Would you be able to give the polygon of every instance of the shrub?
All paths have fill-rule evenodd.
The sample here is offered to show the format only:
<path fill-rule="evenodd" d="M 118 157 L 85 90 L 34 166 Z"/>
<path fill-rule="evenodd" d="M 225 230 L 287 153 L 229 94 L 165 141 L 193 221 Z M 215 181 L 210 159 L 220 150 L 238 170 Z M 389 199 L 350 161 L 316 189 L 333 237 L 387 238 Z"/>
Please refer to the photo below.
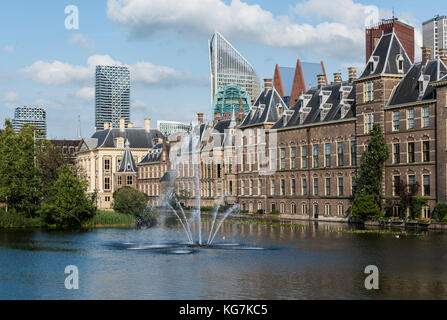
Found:
<path fill-rule="evenodd" d="M 447 222 L 447 204 L 445 203 L 437 203 L 434 209 L 433 215 L 433 219 L 437 221 Z"/>
<path fill-rule="evenodd" d="M 281 213 L 277 210 L 274 210 L 269 214 L 274 215 L 278 215 Z"/>
<path fill-rule="evenodd" d="M 147 205 L 149 198 L 146 194 L 135 189 L 130 187 L 123 187 L 114 192 L 113 197 L 113 207 L 114 211 L 124 214 L 129 214 L 135 217 L 142 215 Z"/>
<path fill-rule="evenodd" d="M 0 229 L 3 228 L 40 228 L 44 226 L 44 223 L 40 217 L 31 218 L 27 217 L 23 214 L 18 213 L 13 210 L 9 210 L 7 213 L 4 209 L 0 208 Z"/>

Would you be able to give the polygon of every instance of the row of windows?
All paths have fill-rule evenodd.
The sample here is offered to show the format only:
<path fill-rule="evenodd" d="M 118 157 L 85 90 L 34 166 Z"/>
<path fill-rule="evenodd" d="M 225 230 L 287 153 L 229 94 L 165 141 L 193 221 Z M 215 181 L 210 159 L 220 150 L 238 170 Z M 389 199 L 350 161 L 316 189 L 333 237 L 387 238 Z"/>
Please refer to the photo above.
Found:
<path fill-rule="evenodd" d="M 285 203 L 280 203 L 279 208 L 279 212 L 282 214 L 288 213 L 293 214 L 298 214 L 297 207 L 295 203 L 290 204 L 289 209 Z M 336 215 L 341 217 L 345 215 L 344 210 L 344 205 L 339 203 L 336 207 Z M 332 216 L 332 206 L 329 204 L 324 204 L 324 216 Z M 302 203 L 301 208 L 300 215 L 309 215 L 308 203 Z M 242 205 L 242 211 L 254 212 L 254 208 L 253 203 L 248 203 L 248 209 L 244 202 Z M 319 204 L 314 204 L 312 208 L 314 217 L 318 217 L 319 213 Z M 270 212 L 274 212 L 278 210 L 276 203 L 270 203 Z M 262 202 L 258 202 L 256 210 L 259 211 L 264 211 Z"/>
<path fill-rule="evenodd" d="M 431 194 L 431 186 L 430 179 L 432 177 L 428 174 L 424 175 L 422 175 L 422 183 L 421 190 L 422 196 L 430 196 Z M 393 176 L 393 193 L 395 197 L 398 193 L 397 186 L 400 180 L 401 180 L 401 176 L 400 175 L 397 175 Z M 416 181 L 416 176 L 413 174 L 411 174 L 407 176 L 407 187 L 411 190 L 412 186 L 415 185 Z"/>
<path fill-rule="evenodd" d="M 343 176 L 335 179 L 335 190 L 332 189 L 333 179 L 328 177 L 329 178 L 324 178 L 323 192 L 320 191 L 319 182 L 320 178 L 312 178 L 312 196 L 345 196 L 345 185 Z M 309 186 L 307 178 L 301 178 L 301 189 L 298 195 L 297 179 L 293 178 L 288 181 L 288 193 L 286 187 L 286 179 L 280 179 L 279 184 L 279 196 L 285 196 L 287 195 L 294 196 L 300 195 L 305 196 L 309 196 Z M 248 184 L 244 181 L 241 181 L 240 196 L 258 196 L 262 195 L 262 180 L 258 179 L 256 187 L 255 186 L 255 180 L 251 179 Z M 274 179 L 270 179 L 270 196 L 274 196 L 277 195 L 276 183 Z M 356 179 L 352 176 L 351 185 L 351 195 L 356 187 Z M 247 188 L 248 186 L 248 194 L 245 194 Z"/>
<path fill-rule="evenodd" d="M 415 163 L 416 161 L 415 142 L 411 142 L 407 143 L 407 160 L 406 158 L 407 163 Z M 422 153 L 421 162 L 429 162 L 431 161 L 430 152 L 430 141 L 422 141 Z M 396 143 L 392 145 L 393 155 L 393 163 L 396 164 L 400 164 L 402 161 L 401 147 L 400 149 L 401 144 L 397 143 Z"/>
<path fill-rule="evenodd" d="M 409 108 L 411 109 L 406 110 L 406 126 L 407 130 L 410 130 L 415 129 L 415 112 L 414 108 Z M 429 107 L 425 105 L 422 109 L 421 128 L 428 128 L 430 125 L 430 114 Z M 393 111 L 392 116 L 392 130 L 395 131 L 399 131 L 401 130 L 400 121 L 401 123 L 400 115 L 400 111 L 396 110 L 398 111 Z"/>
<path fill-rule="evenodd" d="M 158 178 L 162 177 L 167 170 L 167 165 L 162 165 L 164 166 L 152 166 L 140 167 L 139 170 L 139 178 L 145 179 L 146 178 Z"/>

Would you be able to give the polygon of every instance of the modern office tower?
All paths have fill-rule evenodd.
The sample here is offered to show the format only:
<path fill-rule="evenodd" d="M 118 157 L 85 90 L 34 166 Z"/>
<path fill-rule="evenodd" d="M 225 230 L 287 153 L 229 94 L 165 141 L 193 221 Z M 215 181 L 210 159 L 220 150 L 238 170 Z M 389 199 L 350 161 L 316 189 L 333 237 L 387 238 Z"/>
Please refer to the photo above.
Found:
<path fill-rule="evenodd" d="M 368 62 L 382 35 L 388 34 L 394 32 L 401 43 L 407 54 L 412 63 L 414 63 L 415 49 L 415 34 L 414 27 L 404 23 L 397 18 L 390 19 L 382 19 L 381 22 L 366 29 L 365 33 L 366 37 L 366 62 Z"/>
<path fill-rule="evenodd" d="M 38 107 L 30 107 L 25 106 L 21 107 L 16 107 L 14 114 L 14 118 L 12 121 L 13 128 L 16 133 L 18 133 L 24 124 L 27 123 L 31 125 L 36 127 L 36 128 L 40 133 L 38 138 L 46 138 L 47 127 L 46 122 L 46 112 L 44 108 Z"/>
<path fill-rule="evenodd" d="M 220 33 L 216 32 L 209 42 L 210 67 L 211 75 L 211 101 L 213 102 L 215 96 L 220 87 L 232 84 L 240 86 L 246 89 L 253 102 L 257 99 L 261 91 L 261 87 L 259 78 L 254 68 Z"/>
<path fill-rule="evenodd" d="M 191 130 L 191 124 L 189 124 L 181 122 L 170 121 L 166 121 L 160 120 L 162 121 L 157 121 L 157 129 L 166 137 L 174 133 L 179 132 L 187 132 Z"/>
<path fill-rule="evenodd" d="M 130 72 L 127 67 L 117 66 L 96 66 L 95 85 L 95 126 L 97 130 L 104 130 L 104 123 L 108 122 L 114 128 L 120 128 L 120 119 L 125 118 L 126 127 L 130 120 Z"/>
<path fill-rule="evenodd" d="M 423 47 L 432 47 L 432 54 L 431 59 L 440 58 L 440 50 L 447 49 L 447 17 L 438 15 L 434 17 L 434 18 L 423 23 Z"/>

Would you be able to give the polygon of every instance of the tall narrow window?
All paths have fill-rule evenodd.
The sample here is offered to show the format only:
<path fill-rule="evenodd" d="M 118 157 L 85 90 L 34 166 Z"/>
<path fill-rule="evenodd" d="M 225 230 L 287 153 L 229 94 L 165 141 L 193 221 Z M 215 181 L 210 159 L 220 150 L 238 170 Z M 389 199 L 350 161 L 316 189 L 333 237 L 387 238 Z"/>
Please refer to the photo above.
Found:
<path fill-rule="evenodd" d="M 399 115 L 399 111 L 393 111 L 393 131 L 399 131 L 400 129 Z"/>
<path fill-rule="evenodd" d="M 410 142 L 409 144 L 408 142 L 408 162 L 410 163 L 414 163 L 415 161 L 415 144 L 414 142 Z"/>
<path fill-rule="evenodd" d="M 296 195 L 296 181 L 293 177 L 291 180 L 291 194 L 292 196 Z"/>
<path fill-rule="evenodd" d="M 338 180 L 338 196 L 343 196 L 344 187 L 343 182 L 344 182 L 342 177 L 339 177 Z"/>
<path fill-rule="evenodd" d="M 351 195 L 354 195 L 356 191 L 357 187 L 357 177 L 353 176 L 351 179 Z"/>
<path fill-rule="evenodd" d="M 423 141 L 423 161 L 426 162 L 430 162 L 430 142 L 428 141 Z"/>
<path fill-rule="evenodd" d="M 251 179 L 249 183 L 249 187 L 250 193 L 248 194 L 252 196 L 253 194 L 254 181 Z"/>
<path fill-rule="evenodd" d="M 393 176 L 393 195 L 396 196 L 398 195 L 398 192 L 397 187 L 400 183 L 400 176 L 396 175 L 397 176 Z"/>
<path fill-rule="evenodd" d="M 412 130 L 410 129 L 414 129 L 414 109 L 412 108 L 407 110 L 407 129 Z"/>
<path fill-rule="evenodd" d="M 369 113 L 364 115 L 364 126 L 365 134 L 370 132 L 372 130 L 374 122 L 374 115 L 373 113 Z"/>
<path fill-rule="evenodd" d="M 307 180 L 308 179 L 304 178 L 302 180 L 302 192 L 303 196 L 307 196 Z"/>
<path fill-rule="evenodd" d="M 281 196 L 284 196 L 285 194 L 285 179 L 281 179 L 280 182 L 280 192 Z"/>
<path fill-rule="evenodd" d="M 262 194 L 262 180 L 260 179 L 258 179 L 258 196 L 261 196 Z"/>
<path fill-rule="evenodd" d="M 318 144 L 314 144 L 313 147 L 313 168 L 318 168 Z"/>
<path fill-rule="evenodd" d="M 430 196 L 430 175 L 424 175 L 423 178 L 423 195 L 426 196 Z"/>
<path fill-rule="evenodd" d="M 291 156 L 290 154 L 291 160 L 290 158 L 291 164 L 291 169 L 295 169 L 296 167 L 296 147 L 291 147 Z"/>
<path fill-rule="evenodd" d="M 106 170 L 110 170 L 110 161 L 109 159 L 105 159 L 104 162 L 104 169 Z"/>
<path fill-rule="evenodd" d="M 245 182 L 243 179 L 241 182 L 241 196 L 244 196 L 245 192 Z"/>
<path fill-rule="evenodd" d="M 281 148 L 280 151 L 280 169 L 283 170 L 285 169 L 285 148 Z"/>
<path fill-rule="evenodd" d="M 302 162 L 301 166 L 303 169 L 307 168 L 307 146 L 303 146 L 301 150 L 301 155 L 302 161 L 300 162 Z"/>
<path fill-rule="evenodd" d="M 429 127 L 430 123 L 430 119 L 429 108 L 428 106 L 424 106 L 422 109 L 422 122 L 423 128 L 425 128 Z"/>
<path fill-rule="evenodd" d="M 337 144 L 338 162 L 338 166 L 342 166 L 344 165 L 344 161 L 343 156 L 344 155 L 343 148 L 343 142 L 338 142 Z"/>
<path fill-rule="evenodd" d="M 330 196 L 331 194 L 331 180 L 330 178 L 326 178 L 325 181 L 325 187 L 326 191 L 325 194 L 326 196 Z"/>
<path fill-rule="evenodd" d="M 353 166 L 357 166 L 357 141 L 355 140 L 353 141 L 351 141 L 351 165 Z"/>
<path fill-rule="evenodd" d="M 313 181 L 314 192 L 314 196 L 318 196 L 318 178 L 314 178 Z"/>
<path fill-rule="evenodd" d="M 329 168 L 330 166 L 331 168 L 331 145 L 330 143 L 326 143 L 325 146 L 325 167 Z"/>
<path fill-rule="evenodd" d="M 408 186 L 410 187 L 414 185 L 415 183 L 415 175 L 409 175 L 408 178 Z"/>
<path fill-rule="evenodd" d="M 275 195 L 275 182 L 272 178 L 271 183 L 271 187 L 270 185 L 271 189 L 271 194 L 272 196 Z"/>
<path fill-rule="evenodd" d="M 393 143 L 393 159 L 394 164 L 400 164 L 400 145 L 399 143 L 395 143 L 394 145 Z"/>

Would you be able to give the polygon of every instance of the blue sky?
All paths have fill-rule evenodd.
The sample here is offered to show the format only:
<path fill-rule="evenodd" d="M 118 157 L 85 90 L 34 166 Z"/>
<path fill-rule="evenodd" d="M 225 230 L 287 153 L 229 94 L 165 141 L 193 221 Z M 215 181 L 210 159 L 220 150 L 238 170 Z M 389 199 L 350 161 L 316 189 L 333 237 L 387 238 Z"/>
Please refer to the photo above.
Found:
<path fill-rule="evenodd" d="M 0 122 L 13 117 L 13 108 L 23 105 L 40 105 L 47 109 L 49 138 L 75 138 L 77 131 L 77 116 L 81 115 L 82 135 L 89 136 L 93 133 L 94 119 L 94 77 L 93 68 L 96 63 L 117 63 L 128 65 L 132 71 L 131 104 L 131 121 L 142 127 L 144 117 L 150 117 L 154 128 L 157 120 L 194 121 L 198 112 L 204 112 L 211 119 L 208 48 L 207 41 L 214 31 L 220 31 L 254 66 L 260 78 L 271 78 L 276 62 L 282 66 L 295 66 L 298 56 L 302 61 L 315 62 L 324 61 L 329 80 L 333 72 L 341 71 L 346 78 L 346 68 L 351 65 L 361 67 L 364 60 L 364 24 L 374 16 L 376 7 L 380 18 L 389 18 L 394 7 L 397 16 L 416 27 L 419 47 L 421 23 L 437 14 L 447 14 L 447 6 L 444 1 L 374 1 L 328 0 L 289 1 L 219 0 L 115 0 L 75 1 L 45 0 L 39 1 L 17 0 L 0 3 L 0 26 L 2 33 L 0 40 Z M 67 15 L 63 11 L 68 4 L 79 8 L 79 30 L 67 30 L 64 23 Z"/>

